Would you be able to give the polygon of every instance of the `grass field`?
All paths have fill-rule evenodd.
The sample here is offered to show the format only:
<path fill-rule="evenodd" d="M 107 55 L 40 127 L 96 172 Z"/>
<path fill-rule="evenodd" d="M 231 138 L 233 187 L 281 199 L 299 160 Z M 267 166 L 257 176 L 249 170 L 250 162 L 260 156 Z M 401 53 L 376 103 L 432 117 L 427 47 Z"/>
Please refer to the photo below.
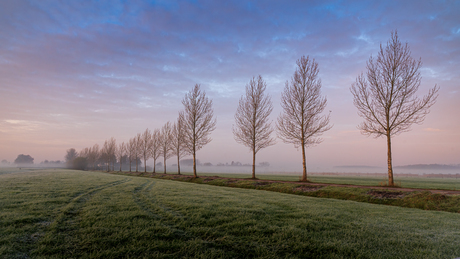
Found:
<path fill-rule="evenodd" d="M 460 190 L 460 178 L 438 178 L 416 177 L 401 177 L 395 176 L 395 183 L 399 184 L 401 187 L 410 188 L 433 189 L 456 190 Z M 371 175 L 369 176 L 340 176 L 334 175 L 330 176 L 326 175 L 309 175 L 308 179 L 313 182 L 318 183 L 327 183 L 344 184 L 355 185 L 378 186 L 382 183 L 388 183 L 388 177 L 380 177 Z M 299 176 L 282 174 L 276 175 L 267 175 L 259 174 L 255 176 L 262 180 L 299 181 L 300 177 Z M 199 176 L 218 176 L 223 177 L 246 178 L 250 178 L 251 174 L 239 174 L 217 173 L 199 173 Z M 182 173 L 188 175 L 192 175 L 192 173 Z M 174 174 L 174 172 L 168 172 L 168 174 Z"/>
<path fill-rule="evenodd" d="M 454 258 L 460 256 L 460 214 L 434 211 L 428 211 L 331 199 L 316 198 L 256 190 L 232 188 L 164 180 L 89 172 L 65 170 L 11 170 L 1 169 L 0 177 L 0 258 L 233 258 L 237 257 L 282 258 Z"/>

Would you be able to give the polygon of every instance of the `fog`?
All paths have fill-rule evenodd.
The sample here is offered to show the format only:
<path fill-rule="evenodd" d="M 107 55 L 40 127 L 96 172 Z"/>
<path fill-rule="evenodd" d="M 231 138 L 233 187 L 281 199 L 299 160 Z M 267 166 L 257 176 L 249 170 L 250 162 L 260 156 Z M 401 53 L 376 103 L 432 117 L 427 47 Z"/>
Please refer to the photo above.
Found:
<path fill-rule="evenodd" d="M 460 165 L 448 165 L 432 164 L 430 165 L 420 165 L 401 166 L 397 166 L 393 168 L 395 176 L 408 175 L 429 177 L 431 175 L 460 175 Z M 357 166 L 343 166 L 317 167 L 307 168 L 309 174 L 326 174 L 330 173 L 348 175 L 381 175 L 385 177 L 388 171 L 386 167 L 364 166 L 355 165 Z M 203 165 L 201 164 L 197 166 L 198 176 L 200 173 L 233 174 L 246 174 L 250 177 L 252 170 L 252 165 L 230 165 L 231 161 L 228 165 Z M 264 166 L 256 165 L 256 175 L 296 175 L 301 176 L 302 169 L 301 165 L 282 166 L 276 166 L 272 165 Z M 12 167 L 26 169 L 66 168 L 65 163 L 57 164 L 47 163 L 22 164 L 6 163 L 0 163 L 0 168 L 10 168 Z M 167 160 L 167 174 L 175 174 L 177 171 L 177 166 L 174 159 Z M 193 172 L 193 166 L 181 165 L 181 173 L 189 173 Z M 147 167 L 148 172 L 152 172 L 153 160 L 148 160 Z M 156 166 L 156 173 L 163 173 L 163 167 L 161 163 Z M 138 168 L 139 172 L 144 172 L 143 165 Z M 127 171 L 128 169 L 124 163 L 123 170 Z M 119 167 L 117 164 L 114 171 L 118 171 Z M 134 163 L 131 171 L 135 171 Z"/>
<path fill-rule="evenodd" d="M 383 167 L 373 167 L 359 166 L 343 167 L 339 166 L 337 167 L 320 167 L 308 169 L 308 173 L 317 174 L 331 173 L 348 174 L 387 174 L 388 169 Z M 234 173 L 251 175 L 252 170 L 251 166 L 214 166 L 198 166 L 198 172 L 211 173 L 226 173 L 230 174 Z M 291 167 L 267 166 L 256 166 L 256 174 L 267 175 L 279 174 L 282 175 L 297 175 L 301 176 L 301 172 L 302 168 L 298 166 L 297 168 L 293 166 Z M 460 166 L 456 169 L 405 169 L 396 167 L 394 170 L 395 175 L 407 174 L 414 175 L 420 175 L 420 176 L 432 174 L 460 174 Z M 192 167 L 186 166 L 181 166 L 181 172 L 192 172 Z M 167 166 L 168 173 L 173 173 L 177 171 L 177 167 Z"/>

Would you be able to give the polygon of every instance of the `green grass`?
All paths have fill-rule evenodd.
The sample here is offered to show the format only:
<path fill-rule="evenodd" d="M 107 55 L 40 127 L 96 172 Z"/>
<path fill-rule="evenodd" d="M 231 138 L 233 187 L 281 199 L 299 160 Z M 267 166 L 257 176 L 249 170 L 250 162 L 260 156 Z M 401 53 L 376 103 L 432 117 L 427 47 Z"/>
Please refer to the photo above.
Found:
<path fill-rule="evenodd" d="M 218 178 L 207 176 L 203 176 L 199 178 L 185 177 L 176 175 L 166 174 L 135 173 L 134 175 L 144 177 L 151 177 L 159 179 L 166 179 L 212 185 L 262 190 L 315 197 L 330 198 L 396 206 L 429 210 L 443 211 L 460 213 L 460 195 L 448 195 L 430 192 L 425 189 L 414 189 L 408 190 L 397 188 L 390 188 L 378 186 L 376 188 L 370 187 L 363 188 L 349 185 L 335 186 L 322 185 L 317 183 L 285 182 L 274 182 L 244 178 Z M 130 174 L 126 173 L 115 172 L 115 174 Z"/>
<path fill-rule="evenodd" d="M 68 170 L 45 170 L 41 171 L 17 172 L 0 175 L 0 258 L 211 258 L 257 257 L 262 258 L 454 258 L 460 256 L 460 214 L 454 213 L 403 208 L 342 200 L 318 198 L 248 189 L 242 189 L 138 177 Z"/>
<path fill-rule="evenodd" d="M 460 178 L 438 178 L 416 177 L 401 177 L 395 176 L 395 182 L 405 188 L 435 189 L 448 190 L 460 190 Z M 351 185 L 379 186 L 381 182 L 386 183 L 389 178 L 370 175 L 371 176 L 352 176 L 344 175 L 346 176 L 328 175 L 309 175 L 308 178 L 311 182 L 320 183 L 349 184 Z M 269 180 L 292 181 L 299 181 L 300 177 L 293 175 L 258 175 L 257 173 L 256 177 L 261 180 Z M 215 176 L 231 178 L 250 178 L 251 174 L 240 174 L 218 173 L 199 173 L 198 176 Z M 182 173 L 185 175 L 192 175 L 192 173 Z M 175 174 L 172 172 L 168 172 L 168 174 Z"/>

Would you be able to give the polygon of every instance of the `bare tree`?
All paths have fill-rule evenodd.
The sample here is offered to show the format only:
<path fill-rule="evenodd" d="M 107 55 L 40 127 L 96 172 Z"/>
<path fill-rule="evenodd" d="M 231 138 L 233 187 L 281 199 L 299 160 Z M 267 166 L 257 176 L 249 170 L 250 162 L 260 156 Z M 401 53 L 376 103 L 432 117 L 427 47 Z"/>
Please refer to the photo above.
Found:
<path fill-rule="evenodd" d="M 134 152 L 136 164 L 136 172 L 138 172 L 138 170 L 139 162 L 142 150 L 142 136 L 139 132 L 135 137 L 134 139 L 135 145 L 135 152 Z"/>
<path fill-rule="evenodd" d="M 152 133 L 151 141 L 151 145 L 150 154 L 154 161 L 153 169 L 153 173 L 156 173 L 156 163 L 157 159 L 161 156 L 161 141 L 160 136 L 161 138 L 161 133 L 159 129 L 155 129 Z"/>
<path fill-rule="evenodd" d="M 117 150 L 116 139 L 112 137 L 109 141 L 109 160 L 112 165 L 112 171 L 114 171 L 114 168 L 116 160 L 116 154 Z"/>
<path fill-rule="evenodd" d="M 136 138 L 131 138 L 128 143 L 127 151 L 129 159 L 129 172 L 132 172 L 132 162 L 135 158 L 136 160 L 136 149 L 137 147 L 136 142 Z"/>
<path fill-rule="evenodd" d="M 293 144 L 296 148 L 301 147 L 302 151 L 303 167 L 303 173 L 301 181 L 307 181 L 307 172 L 305 148 L 321 143 L 322 139 L 318 136 L 332 128 L 329 124 L 330 119 L 330 115 L 321 115 L 327 104 L 327 99 L 321 96 L 321 81 L 317 76 L 319 71 L 318 66 L 314 59 L 312 60 L 308 57 L 302 56 L 297 62 L 297 68 L 291 80 L 290 85 L 287 81 L 281 97 L 281 105 L 283 109 L 283 113 L 278 118 L 276 128 L 277 126 L 278 137 L 282 139 L 284 143 Z"/>
<path fill-rule="evenodd" d="M 140 153 L 143 158 L 144 162 L 144 171 L 146 174 L 147 170 L 147 166 L 146 161 L 150 158 L 151 154 L 150 149 L 151 151 L 152 139 L 152 135 L 149 129 L 148 128 L 142 133 L 140 143 Z"/>
<path fill-rule="evenodd" d="M 177 120 L 178 121 L 173 124 L 172 131 L 172 136 L 171 140 L 172 152 L 177 158 L 178 173 L 180 176 L 180 159 L 188 154 L 187 150 L 185 149 L 184 140 L 184 129 L 183 122 L 180 118 L 183 117 L 183 112 L 179 112 L 179 117 Z"/>
<path fill-rule="evenodd" d="M 100 157 L 100 151 L 99 146 L 98 144 L 94 144 L 93 147 L 89 148 L 88 153 L 87 159 L 89 164 L 92 165 L 93 170 L 95 170 L 97 166 L 98 161 Z"/>
<path fill-rule="evenodd" d="M 108 141 L 106 140 L 103 145 L 102 149 L 101 150 L 101 159 L 102 159 L 104 164 L 106 164 L 107 168 L 107 171 L 109 171 L 109 152 Z M 104 165 L 102 166 L 104 167 Z"/>
<path fill-rule="evenodd" d="M 126 146 L 124 142 L 120 143 L 117 149 L 117 157 L 119 161 L 120 166 L 119 170 L 121 173 L 122 169 L 122 163 L 123 157 L 126 153 Z"/>
<path fill-rule="evenodd" d="M 265 94 L 266 84 L 260 75 L 256 78 L 252 78 L 246 88 L 246 95 L 241 97 L 235 116 L 236 127 L 233 127 L 233 132 L 235 140 L 239 143 L 249 147 L 252 152 L 253 159 L 252 170 L 252 178 L 255 179 L 255 170 L 256 156 L 257 152 L 276 143 L 275 139 L 271 135 L 273 131 L 269 117 L 273 109 L 273 107 L 270 96 Z"/>
<path fill-rule="evenodd" d="M 180 119 L 184 122 L 184 143 L 188 152 L 193 155 L 193 169 L 194 177 L 197 177 L 196 168 L 196 152 L 211 141 L 210 134 L 214 129 L 215 131 L 216 121 L 213 117 L 212 100 L 207 98 L 205 92 L 200 90 L 200 85 L 196 84 L 194 88 L 188 93 L 187 93 L 182 101 L 185 109 L 183 115 Z"/>
<path fill-rule="evenodd" d="M 108 151 L 108 160 L 109 166 L 112 165 L 112 170 L 114 170 L 114 163 L 116 159 L 116 154 L 115 156 L 116 150 L 116 142 L 115 138 L 111 137 L 108 141 L 108 148 L 107 153 Z"/>
<path fill-rule="evenodd" d="M 114 164 L 113 163 L 116 157 L 115 155 L 116 149 L 116 141 L 113 137 L 108 140 L 105 141 L 102 150 L 102 157 L 105 162 L 107 165 L 107 171 L 110 171 L 110 166 L 112 163 L 112 171 L 114 168 L 113 169 Z"/>
<path fill-rule="evenodd" d="M 421 59 L 415 61 L 411 56 L 411 52 L 408 44 L 402 45 L 398 37 L 397 32 L 392 33 L 385 49 L 380 44 L 380 50 L 376 60 L 371 56 L 367 64 L 367 71 L 366 75 L 362 74 L 357 78 L 350 89 L 354 97 L 354 104 L 358 110 L 358 114 L 365 120 L 358 127 L 363 135 L 372 135 L 377 138 L 381 136 L 386 136 L 388 153 L 387 154 L 388 174 L 389 180 L 388 185 L 394 186 L 391 146 L 391 137 L 410 130 L 412 124 L 421 124 L 424 120 L 425 116 L 429 113 L 429 109 L 436 101 L 438 94 L 439 87 L 435 86 L 429 90 L 428 94 L 421 99 L 415 96 L 421 82 L 421 76 L 419 70 L 422 64 Z"/>
<path fill-rule="evenodd" d="M 164 174 L 166 174 L 166 160 L 173 156 L 172 149 L 173 149 L 171 144 L 172 134 L 172 130 L 171 123 L 168 121 L 161 129 L 160 139 L 161 153 L 162 158 L 163 156 L 164 164 Z"/>
<path fill-rule="evenodd" d="M 79 158 L 80 157 L 82 157 L 87 158 L 89 154 L 90 150 L 91 149 L 87 147 L 83 149 L 78 153 Z"/>

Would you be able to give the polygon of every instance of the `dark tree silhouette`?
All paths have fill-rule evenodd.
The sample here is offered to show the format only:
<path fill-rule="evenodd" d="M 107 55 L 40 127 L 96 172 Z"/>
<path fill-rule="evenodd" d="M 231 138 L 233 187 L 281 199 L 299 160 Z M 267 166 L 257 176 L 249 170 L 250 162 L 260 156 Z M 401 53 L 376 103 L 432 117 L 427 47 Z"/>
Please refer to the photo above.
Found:
<path fill-rule="evenodd" d="M 73 160 L 77 158 L 78 156 L 78 152 L 76 152 L 75 148 L 71 148 L 66 151 L 66 153 L 65 160 L 68 168 L 71 168 L 73 165 Z"/>
<path fill-rule="evenodd" d="M 19 154 L 21 155 L 18 155 L 14 162 L 16 164 L 33 164 L 34 158 L 33 158 L 29 155 Z"/>

